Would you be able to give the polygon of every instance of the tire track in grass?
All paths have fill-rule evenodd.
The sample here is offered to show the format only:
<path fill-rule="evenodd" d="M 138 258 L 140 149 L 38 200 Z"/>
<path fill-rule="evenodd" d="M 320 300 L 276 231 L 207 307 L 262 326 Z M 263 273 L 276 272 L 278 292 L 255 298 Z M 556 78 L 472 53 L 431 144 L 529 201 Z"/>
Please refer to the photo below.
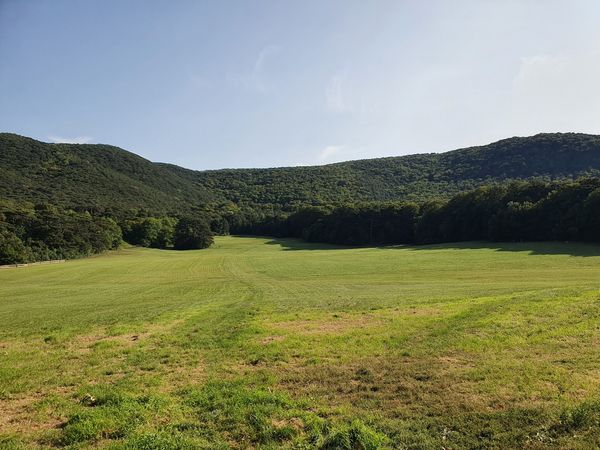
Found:
<path fill-rule="evenodd" d="M 220 268 L 223 272 L 223 280 L 219 292 L 205 304 L 187 318 L 181 330 L 182 335 L 186 341 L 181 343 L 186 347 L 200 349 L 206 352 L 206 360 L 209 372 L 216 376 L 227 363 L 240 357 L 245 341 L 255 333 L 254 318 L 258 313 L 265 297 L 265 290 L 257 281 L 258 277 L 245 260 L 245 255 L 262 243 L 254 243 L 240 252 L 222 258 L 219 264 Z"/>

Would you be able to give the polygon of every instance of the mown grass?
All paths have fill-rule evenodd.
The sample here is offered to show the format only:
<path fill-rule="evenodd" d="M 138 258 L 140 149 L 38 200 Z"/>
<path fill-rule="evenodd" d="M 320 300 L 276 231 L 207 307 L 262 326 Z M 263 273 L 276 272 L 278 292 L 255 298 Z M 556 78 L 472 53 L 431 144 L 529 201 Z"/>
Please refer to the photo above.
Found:
<path fill-rule="evenodd" d="M 558 243 L 491 245 L 474 243 L 417 247 L 349 248 L 311 245 L 292 240 L 222 237 L 210 250 L 181 252 L 131 248 L 97 257 L 54 265 L 0 270 L 0 448 L 81 448 L 142 449 L 217 448 L 429 449 L 450 448 L 592 448 L 600 446 L 600 246 Z"/>

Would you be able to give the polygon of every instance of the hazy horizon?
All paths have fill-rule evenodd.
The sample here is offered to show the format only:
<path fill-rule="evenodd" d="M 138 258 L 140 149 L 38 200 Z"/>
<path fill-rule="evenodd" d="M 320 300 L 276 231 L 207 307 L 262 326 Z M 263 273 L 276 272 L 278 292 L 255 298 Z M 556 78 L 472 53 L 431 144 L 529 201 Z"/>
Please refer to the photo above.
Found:
<path fill-rule="evenodd" d="M 251 4 L 242 2 L 133 2 L 56 0 L 52 2 L 3 0 L 0 7 L 0 129 L 51 142 L 103 143 L 118 146 L 148 159 L 198 170 L 328 164 L 341 161 L 444 151 L 480 145 L 515 136 L 528 136 L 543 132 L 577 132 L 600 134 L 600 86 L 600 29 L 597 25 L 600 3 L 581 0 L 571 2 L 530 0 L 501 2 L 458 1 L 404 2 L 304 2 L 299 4 L 264 1 Z"/>

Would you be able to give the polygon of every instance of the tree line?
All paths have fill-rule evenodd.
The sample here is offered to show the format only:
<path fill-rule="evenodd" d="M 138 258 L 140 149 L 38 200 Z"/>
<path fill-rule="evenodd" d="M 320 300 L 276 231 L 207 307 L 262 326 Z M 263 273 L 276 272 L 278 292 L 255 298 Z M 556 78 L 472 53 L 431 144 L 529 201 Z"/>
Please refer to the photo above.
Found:
<path fill-rule="evenodd" d="M 0 202 L 0 264 L 12 264 L 61 259 L 69 259 L 87 256 L 118 248 L 123 241 L 136 245 L 159 248 L 172 248 L 182 250 L 209 247 L 213 241 L 213 235 L 206 220 L 202 217 L 140 217 L 119 223 L 114 218 L 94 215 L 89 212 L 80 212 L 62 209 L 48 204 L 29 205 L 6 202 Z"/>
<path fill-rule="evenodd" d="M 572 240 L 600 242 L 600 178 L 587 178 L 571 182 L 524 181 L 485 186 L 456 195 L 447 201 L 437 200 L 425 202 L 420 204 L 407 202 L 363 203 L 333 206 L 306 207 L 288 215 L 278 214 L 232 228 L 234 232 L 249 234 L 301 238 L 307 241 L 349 245 L 422 244 L 477 240 L 504 241 L 561 241 Z"/>
<path fill-rule="evenodd" d="M 437 200 L 420 203 L 404 202 L 376 202 L 301 207 L 292 212 L 230 203 L 206 204 L 193 207 L 190 217 L 156 216 L 138 211 L 126 216 L 112 217 L 84 211 L 65 210 L 48 204 L 26 205 L 0 201 L 0 265 L 54 259 L 76 258 L 116 248 L 123 242 L 146 247 L 182 249 L 206 248 L 212 244 L 214 234 L 242 234 L 300 238 L 306 241 L 348 245 L 424 244 L 476 240 L 505 241 L 561 241 L 572 240 L 600 242 L 600 178 L 586 178 L 575 181 L 550 182 L 538 180 L 489 185 L 456 195 L 449 200 Z"/>
<path fill-rule="evenodd" d="M 9 264 L 60 259 L 67 259 L 90 255 L 118 247 L 122 239 L 121 229 L 113 219 L 106 217 L 95 217 L 88 213 L 83 213 L 72 211 L 65 211 L 48 204 L 39 204 L 32 207 L 13 204 L 2 204 L 0 210 L 0 264 Z"/>

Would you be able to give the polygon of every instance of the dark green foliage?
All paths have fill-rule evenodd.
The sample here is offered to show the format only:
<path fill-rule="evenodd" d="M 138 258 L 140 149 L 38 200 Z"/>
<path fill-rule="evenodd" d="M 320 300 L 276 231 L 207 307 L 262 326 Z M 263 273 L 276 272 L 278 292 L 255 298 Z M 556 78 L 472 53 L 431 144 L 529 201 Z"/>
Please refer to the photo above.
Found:
<path fill-rule="evenodd" d="M 245 224 L 242 230 L 250 234 L 265 234 L 281 237 L 300 237 L 307 241 L 351 245 L 367 245 L 452 242 L 479 240 L 511 241 L 600 240 L 600 179 L 588 178 L 572 182 L 514 182 L 509 184 L 485 186 L 455 196 L 448 201 L 430 201 L 419 205 L 412 203 L 369 203 L 328 208 L 320 207 L 302 208 L 286 217 L 276 216 L 258 218 L 256 223 Z"/>
<path fill-rule="evenodd" d="M 473 240 L 524 241 L 581 240 L 595 240 L 600 238 L 600 228 L 595 227 L 597 216 L 593 213 L 595 192 L 600 186 L 600 179 L 583 179 L 576 182 L 548 183 L 533 182 L 529 183 L 522 182 L 500 187 L 483 187 L 464 194 L 460 194 L 444 204 L 423 208 L 422 216 L 417 225 L 416 241 L 425 243 Z"/>
<path fill-rule="evenodd" d="M 403 204 L 376 204 L 356 206 L 349 206 L 337 208 L 328 213 L 322 213 L 321 217 L 314 216 L 314 222 L 302 230 L 301 234 L 297 236 L 313 242 L 322 242 L 357 245 L 366 244 L 389 244 L 414 242 L 414 230 L 419 210 L 416 204 L 407 203 Z M 295 221 L 294 214 L 289 219 Z"/>
<path fill-rule="evenodd" d="M 20 204 L 8 201 L 0 203 L 0 264 L 15 264 L 58 259 L 67 259 L 86 256 L 118 248 L 124 238 L 129 244 L 158 248 L 172 248 L 176 243 L 178 248 L 205 248 L 212 244 L 212 233 L 204 217 L 200 215 L 182 219 L 177 229 L 178 219 L 173 217 L 139 217 L 122 222 L 123 231 L 113 218 L 93 215 L 88 212 L 77 212 L 46 204 L 31 205 L 26 203 Z M 212 221 L 225 230 L 229 227 L 226 219 L 218 217 Z"/>
<path fill-rule="evenodd" d="M 171 165 L 153 163 L 119 148 L 105 145 L 48 144 L 12 134 L 0 134 L 0 194 L 6 198 L 22 201 L 39 202 L 44 201 L 69 209 L 89 211 L 93 214 L 124 218 L 132 211 L 136 214 L 144 211 L 149 215 L 175 215 L 194 213 L 193 209 L 207 204 L 227 205 L 233 203 L 239 208 L 257 210 L 259 214 L 293 210 L 308 205 L 344 204 L 365 201 L 422 201 L 438 198 L 448 199 L 453 195 L 491 182 L 538 177 L 555 179 L 595 173 L 600 169 L 600 137 L 582 134 L 542 134 L 531 137 L 506 139 L 486 146 L 476 147 L 438 154 L 426 154 L 356 161 L 312 167 L 194 171 Z M 221 225 L 214 224 L 215 233 L 225 232 Z"/>
<path fill-rule="evenodd" d="M 335 207 L 305 207 L 289 214 L 248 209 L 214 208 L 209 211 L 197 209 L 196 215 L 179 219 L 168 217 L 141 217 L 125 220 L 123 227 L 125 239 L 131 244 L 159 248 L 193 249 L 208 248 L 213 242 L 213 232 L 208 223 L 223 234 L 228 232 L 302 238 L 308 241 L 348 245 L 380 245 L 488 240 L 504 241 L 577 240 L 600 241 L 600 179 L 588 178 L 572 182 L 514 182 L 509 184 L 485 186 L 455 196 L 447 201 L 432 201 L 421 204 L 402 202 L 379 202 L 352 204 Z M 15 207 L 4 207 L 0 223 L 0 262 L 6 264 L 83 256 L 118 247 L 121 240 L 121 230 L 112 218 L 93 216 L 86 212 L 64 211 L 44 203 L 34 207 Z"/>
<path fill-rule="evenodd" d="M 167 248 L 173 246 L 173 236 L 177 219 L 169 217 L 154 218 L 156 217 L 146 217 L 126 221 L 123 227 L 123 234 L 126 241 L 130 244 L 156 248 Z"/>
<path fill-rule="evenodd" d="M 174 244 L 174 248 L 179 250 L 198 249 L 208 248 L 213 242 L 213 235 L 207 223 L 203 219 L 195 217 L 182 217 L 177 223 L 175 229 L 173 238 Z"/>
<path fill-rule="evenodd" d="M 600 242 L 600 187 L 591 192 L 583 203 L 580 213 L 580 220 L 579 224 L 581 231 L 581 236 L 586 240 Z"/>
<path fill-rule="evenodd" d="M 105 217 L 95 217 L 86 212 L 82 213 L 71 211 L 66 211 L 47 204 L 39 204 L 34 207 L 25 205 L 17 205 L 10 203 L 2 203 L 0 207 L 0 264 L 11 264 L 38 261 L 71 258 L 90 255 L 118 247 L 122 241 L 121 230 L 113 219 Z"/>
<path fill-rule="evenodd" d="M 219 235 L 227 235 L 230 233 L 230 229 L 229 222 L 223 217 L 217 216 L 210 219 L 210 229 L 214 234 Z"/>
<path fill-rule="evenodd" d="M 8 225 L 4 223 L 0 223 L 0 265 L 5 264 L 25 263 L 31 259 L 30 251 L 16 234 L 10 230 Z"/>
<path fill-rule="evenodd" d="M 429 204 L 423 207 L 421 217 L 417 224 L 416 241 L 422 243 L 445 242 L 473 240 L 518 241 L 585 240 L 599 240 L 600 228 L 595 227 L 594 201 L 595 191 L 600 185 L 600 179 L 583 179 L 576 182 L 549 183 L 531 182 L 513 183 L 505 186 L 483 187 L 470 192 L 458 195 L 446 203 Z"/>
<path fill-rule="evenodd" d="M 95 215 L 119 216 L 128 211 L 150 210 L 155 214 L 188 209 L 190 205 L 213 200 L 204 188 L 179 177 L 171 171 L 131 153 L 116 147 L 104 145 L 54 144 L 43 143 L 29 138 L 7 133 L 0 133 L 0 196 L 19 201 L 46 202 L 68 209 L 89 211 Z"/>
<path fill-rule="evenodd" d="M 123 226 L 124 239 L 130 244 L 148 247 L 158 248 L 195 249 L 206 248 L 211 245 L 213 241 L 211 228 L 205 216 L 199 215 L 192 217 L 185 217 L 179 220 L 172 217 L 139 217 L 134 219 L 126 220 Z M 219 234 L 227 234 L 229 229 L 227 220 L 218 216 L 212 218 L 211 223 L 218 230 Z"/>
<path fill-rule="evenodd" d="M 309 206 L 300 209 L 292 214 L 287 219 L 287 231 L 290 236 L 297 237 L 304 237 L 305 230 L 315 223 L 324 218 L 331 212 L 331 208 Z"/>
<path fill-rule="evenodd" d="M 243 234 L 302 237 L 308 241 L 358 245 L 447 242 L 469 240 L 600 240 L 600 183 L 592 178 L 571 183 L 564 178 L 596 173 L 600 167 L 600 137 L 581 134 L 542 134 L 527 138 L 511 138 L 485 146 L 442 153 L 357 161 L 314 167 L 226 170 L 197 172 L 170 165 L 153 163 L 116 147 L 100 145 L 47 144 L 12 134 L 0 134 L 0 193 L 15 205 L 46 201 L 39 207 L 24 206 L 6 212 L 0 223 L 0 261 L 12 263 L 88 255 L 118 246 L 121 225 L 126 242 L 158 248 L 204 248 L 212 244 L 212 234 Z M 182 219 L 176 227 L 176 216 L 196 217 Z M 533 177 L 534 181 L 510 181 Z"/>
<path fill-rule="evenodd" d="M 282 206 L 291 209 L 306 205 L 342 204 L 363 201 L 422 201 L 435 198 L 449 198 L 454 194 L 497 181 L 537 177 L 554 178 L 575 177 L 596 172 L 600 169 L 600 137 L 582 134 L 541 134 L 531 137 L 506 139 L 492 144 L 437 154 L 427 154 L 354 161 L 314 167 L 221 170 L 211 171 L 191 171 L 172 166 L 165 166 L 177 174 L 206 188 L 216 197 L 229 200 L 238 204 L 265 204 Z"/>

